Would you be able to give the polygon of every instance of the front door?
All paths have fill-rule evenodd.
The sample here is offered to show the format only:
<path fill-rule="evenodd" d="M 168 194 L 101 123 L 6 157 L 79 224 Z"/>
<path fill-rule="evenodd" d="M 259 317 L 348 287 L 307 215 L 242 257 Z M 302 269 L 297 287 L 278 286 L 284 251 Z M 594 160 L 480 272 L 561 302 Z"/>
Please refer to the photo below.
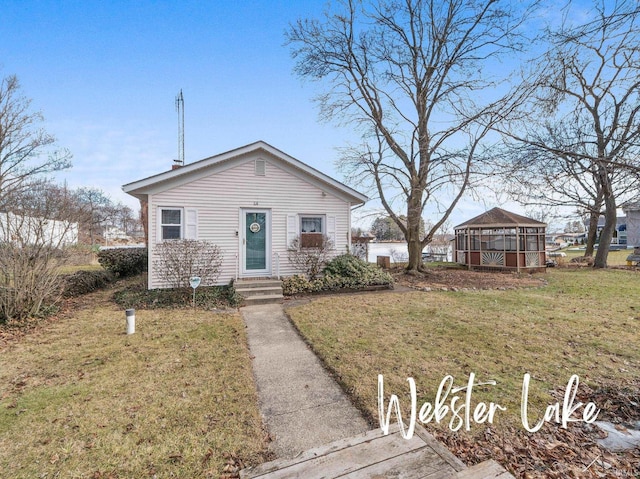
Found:
<path fill-rule="evenodd" d="M 242 210 L 242 257 L 242 274 L 245 276 L 267 276 L 271 274 L 270 253 L 270 210 L 252 210 Z"/>

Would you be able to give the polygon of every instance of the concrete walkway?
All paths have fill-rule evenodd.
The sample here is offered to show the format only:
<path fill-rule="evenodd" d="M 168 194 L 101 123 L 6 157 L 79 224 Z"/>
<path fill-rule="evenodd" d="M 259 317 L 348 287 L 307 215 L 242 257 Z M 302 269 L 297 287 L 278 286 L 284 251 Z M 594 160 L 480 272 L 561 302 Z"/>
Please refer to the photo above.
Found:
<path fill-rule="evenodd" d="M 240 310 L 247 326 L 248 343 L 253 358 L 253 369 L 258 391 L 259 405 L 268 430 L 274 440 L 272 448 L 278 458 L 293 458 L 303 451 L 341 439 L 364 433 L 370 429 L 366 421 L 323 367 L 318 359 L 299 336 L 286 317 L 281 304 L 268 304 L 244 307 Z"/>

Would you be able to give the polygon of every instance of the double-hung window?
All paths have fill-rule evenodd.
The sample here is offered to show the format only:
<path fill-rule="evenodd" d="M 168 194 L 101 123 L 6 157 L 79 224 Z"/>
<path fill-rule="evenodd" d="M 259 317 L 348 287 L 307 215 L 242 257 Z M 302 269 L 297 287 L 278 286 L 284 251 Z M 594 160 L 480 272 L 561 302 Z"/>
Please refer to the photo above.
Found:
<path fill-rule="evenodd" d="M 321 247 L 323 243 L 323 239 L 325 235 L 325 225 L 324 216 L 301 215 L 300 218 L 301 247 L 306 248 L 310 248 Z"/>
<path fill-rule="evenodd" d="M 183 227 L 184 221 L 182 208 L 160 208 L 160 233 L 161 235 L 160 240 L 166 240 L 183 239 Z"/>

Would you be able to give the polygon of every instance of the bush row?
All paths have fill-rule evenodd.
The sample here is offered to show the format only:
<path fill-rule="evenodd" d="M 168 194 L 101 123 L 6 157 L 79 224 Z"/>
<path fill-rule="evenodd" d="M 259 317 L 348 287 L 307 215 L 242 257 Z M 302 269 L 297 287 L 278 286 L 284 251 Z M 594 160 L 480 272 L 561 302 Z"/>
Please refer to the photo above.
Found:
<path fill-rule="evenodd" d="M 132 276 L 147 271 L 147 248 L 115 248 L 111 249 L 106 249 L 98 251 L 98 262 L 108 271 L 118 277 L 123 277 Z"/>
<path fill-rule="evenodd" d="M 192 288 L 172 288 L 148 290 L 144 281 L 139 281 L 115 292 L 114 301 L 124 309 L 134 308 L 141 309 L 167 309 L 188 307 L 192 305 L 193 292 Z M 199 287 L 196 292 L 196 306 L 205 309 L 211 309 L 228 306 L 233 307 L 238 306 L 242 298 L 237 294 L 232 285 L 227 286 L 215 286 Z"/>
<path fill-rule="evenodd" d="M 283 281 L 283 291 L 285 295 L 292 295 L 304 293 L 314 293 L 326 291 L 335 291 L 343 289 L 363 289 L 371 286 L 386 285 L 391 285 L 393 281 L 391 275 L 374 265 L 366 262 L 350 254 L 344 254 L 336 257 L 328 262 L 324 268 L 322 277 L 310 280 L 300 275 L 291 276 Z"/>
<path fill-rule="evenodd" d="M 81 270 L 69 275 L 64 276 L 62 285 L 64 297 L 74 297 L 89 293 L 97 290 L 103 288 L 113 281 L 114 277 L 111 272 L 104 270 L 97 270 L 91 271 Z"/>

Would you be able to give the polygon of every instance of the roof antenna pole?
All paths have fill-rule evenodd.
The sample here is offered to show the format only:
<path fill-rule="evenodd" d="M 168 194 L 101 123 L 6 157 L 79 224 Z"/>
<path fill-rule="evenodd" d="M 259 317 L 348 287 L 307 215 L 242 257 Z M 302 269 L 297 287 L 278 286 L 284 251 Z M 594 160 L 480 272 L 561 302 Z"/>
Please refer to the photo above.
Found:
<path fill-rule="evenodd" d="M 176 110 L 178 114 L 178 158 L 176 162 L 179 166 L 184 166 L 185 161 L 184 148 L 184 103 L 183 94 L 181 89 L 175 100 L 175 104 Z"/>

